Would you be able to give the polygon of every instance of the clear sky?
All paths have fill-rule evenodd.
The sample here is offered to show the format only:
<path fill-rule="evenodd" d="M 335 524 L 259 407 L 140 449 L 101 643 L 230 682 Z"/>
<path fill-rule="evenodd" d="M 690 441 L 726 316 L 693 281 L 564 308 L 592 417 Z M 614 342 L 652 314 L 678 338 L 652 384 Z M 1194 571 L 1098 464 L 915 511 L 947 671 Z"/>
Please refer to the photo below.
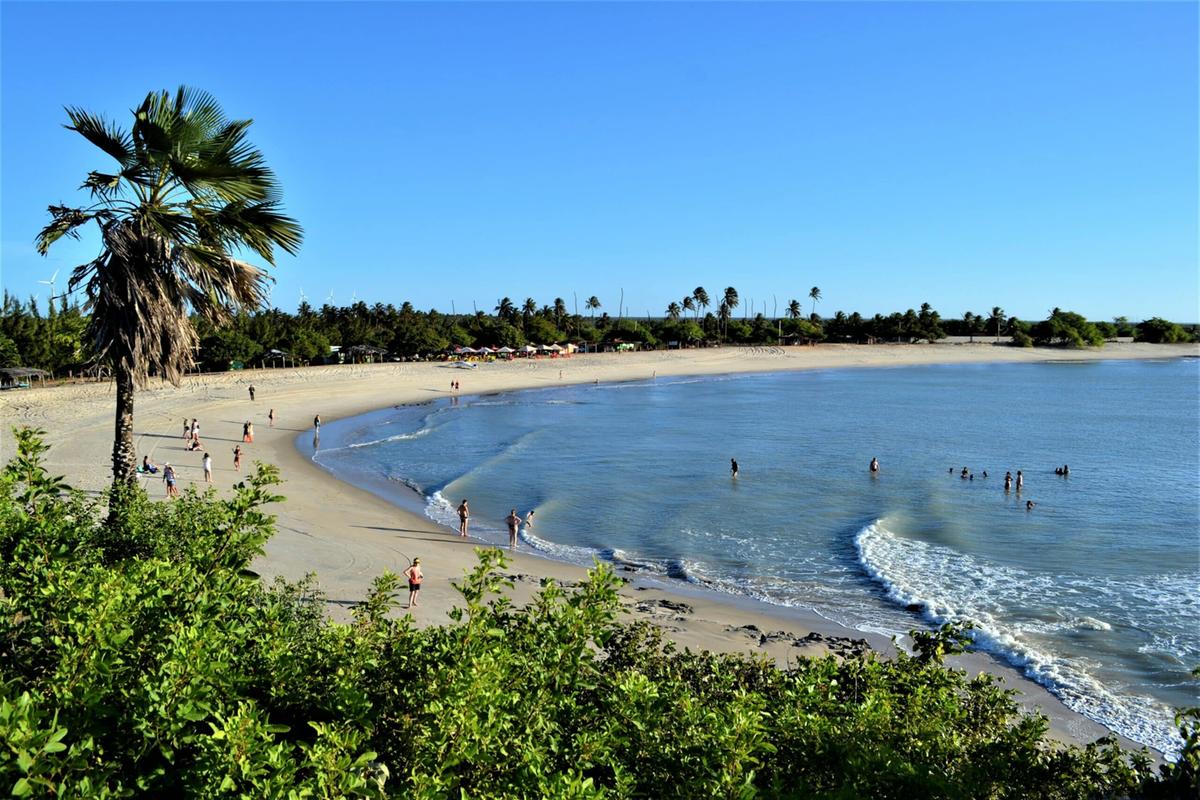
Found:
<path fill-rule="evenodd" d="M 82 178 L 112 161 L 63 125 L 65 105 L 78 105 L 129 124 L 130 110 L 151 90 L 189 84 L 212 92 L 231 117 L 255 119 L 250 135 L 280 176 L 286 208 L 307 230 L 302 253 L 278 260 L 275 305 L 294 310 L 301 287 L 312 301 L 412 302 L 419 308 L 491 310 L 501 296 L 580 304 L 593 293 L 615 315 L 621 288 L 631 314 L 656 314 L 701 284 L 714 296 L 731 284 L 761 312 L 821 287 L 820 311 L 891 312 L 930 302 L 946 317 L 1000 306 L 1024 318 L 1042 318 L 1056 305 L 1102 320 L 1118 315 L 1198 321 L 1198 15 L 1195 3 L 775 3 L 771 4 L 43 3 L 2 2 L 2 285 L 22 295 L 46 289 L 36 282 L 94 256 L 98 239 L 58 243 L 46 259 L 32 248 L 50 203 L 85 204 Z"/>

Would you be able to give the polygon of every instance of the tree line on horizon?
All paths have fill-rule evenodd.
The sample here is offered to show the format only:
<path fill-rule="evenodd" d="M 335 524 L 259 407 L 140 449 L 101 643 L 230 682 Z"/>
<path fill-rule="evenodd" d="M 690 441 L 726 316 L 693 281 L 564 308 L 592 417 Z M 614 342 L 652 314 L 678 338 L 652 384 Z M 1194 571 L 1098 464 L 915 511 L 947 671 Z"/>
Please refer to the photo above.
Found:
<path fill-rule="evenodd" d="M 1006 315 L 998 306 L 986 314 L 967 312 L 960 318 L 944 318 L 926 302 L 919 309 L 869 316 L 839 311 L 828 317 L 805 312 L 798 300 L 788 301 L 781 316 L 734 317 L 739 302 L 735 288 L 727 287 L 714 313 L 703 286 L 669 305 L 662 317 L 611 317 L 595 295 L 585 300 L 586 315 L 569 313 L 561 297 L 541 306 L 531 297 L 519 305 L 507 297 L 499 299 L 492 313 L 453 314 L 416 310 L 411 303 L 393 304 L 357 302 L 348 306 L 324 305 L 317 309 L 303 301 L 294 314 L 274 308 L 236 314 L 221 328 L 199 315 L 191 315 L 201 368 L 212 371 L 228 370 L 233 362 L 253 366 L 272 350 L 285 352 L 298 363 L 326 363 L 333 347 L 368 346 L 402 358 L 429 358 L 458 346 L 520 347 L 526 344 L 637 342 L 649 347 L 708 344 L 776 345 L 782 342 L 929 342 L 953 336 L 1025 346 L 1097 346 L 1122 336 L 1153 343 L 1197 342 L 1200 332 L 1156 317 L 1135 324 L 1125 318 L 1092 322 L 1075 313 L 1055 308 L 1045 320 L 1033 322 Z M 24 302 L 5 292 L 0 307 L 0 367 L 36 367 L 56 375 L 79 374 L 97 361 L 98 352 L 87 334 L 91 317 L 80 304 L 61 297 L 43 309 L 34 298 Z"/>

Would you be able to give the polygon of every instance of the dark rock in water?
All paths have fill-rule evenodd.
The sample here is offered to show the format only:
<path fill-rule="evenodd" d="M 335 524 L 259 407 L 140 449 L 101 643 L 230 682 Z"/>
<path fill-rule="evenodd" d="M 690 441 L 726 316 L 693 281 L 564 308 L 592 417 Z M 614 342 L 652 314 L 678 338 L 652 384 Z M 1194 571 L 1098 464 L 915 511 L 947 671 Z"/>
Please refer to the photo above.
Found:
<path fill-rule="evenodd" d="M 925 607 L 923 603 L 910 603 L 905 608 L 907 612 L 914 613 L 919 613 L 924 610 Z"/>

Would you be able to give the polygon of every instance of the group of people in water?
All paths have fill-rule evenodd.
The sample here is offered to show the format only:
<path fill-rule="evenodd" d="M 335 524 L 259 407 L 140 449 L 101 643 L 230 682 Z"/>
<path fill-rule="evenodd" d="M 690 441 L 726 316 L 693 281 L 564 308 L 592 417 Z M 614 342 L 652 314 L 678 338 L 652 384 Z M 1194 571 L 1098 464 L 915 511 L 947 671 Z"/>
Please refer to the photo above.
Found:
<path fill-rule="evenodd" d="M 527 529 L 532 527 L 535 510 L 530 510 L 523 518 L 519 514 L 514 506 L 505 520 L 509 535 L 509 548 L 516 548 L 520 528 L 523 524 Z M 460 521 L 459 530 L 459 537 L 467 537 L 471 515 L 467 499 L 464 498 L 456 510 Z"/>
<path fill-rule="evenodd" d="M 1019 496 L 1025 485 L 1023 470 L 1017 470 L 1015 477 L 1011 471 L 1006 471 L 1004 479 L 1004 492 L 1008 495 L 1014 488 Z M 973 481 L 975 477 L 968 467 L 963 466 L 959 474 L 961 479 Z M 1031 500 L 1026 500 L 1026 510 L 1031 511 L 1037 504 Z M 982 478 L 988 478 L 988 473 L 985 469 L 982 473 Z M 954 474 L 954 468 L 947 469 L 950 474 Z M 1060 469 L 1056 469 L 1056 474 L 1063 474 Z"/>

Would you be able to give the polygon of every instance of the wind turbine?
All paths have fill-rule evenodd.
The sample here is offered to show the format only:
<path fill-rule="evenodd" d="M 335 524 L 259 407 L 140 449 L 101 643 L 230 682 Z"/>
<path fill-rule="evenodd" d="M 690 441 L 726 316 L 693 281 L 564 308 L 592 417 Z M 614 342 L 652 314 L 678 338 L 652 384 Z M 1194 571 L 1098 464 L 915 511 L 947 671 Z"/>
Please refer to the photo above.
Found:
<path fill-rule="evenodd" d="M 301 305 L 306 304 L 308 299 L 303 290 L 302 285 L 299 289 L 299 301 Z"/>
<path fill-rule="evenodd" d="M 331 289 L 328 295 L 325 300 L 325 305 L 332 305 L 334 297 L 334 291 Z"/>
<path fill-rule="evenodd" d="M 57 276 L 60 270 L 55 270 L 55 271 L 49 280 L 39 280 L 38 283 L 50 286 L 50 293 L 49 302 L 53 303 L 55 296 L 55 284 Z"/>
<path fill-rule="evenodd" d="M 351 301 L 351 305 L 353 305 L 358 302 L 356 301 L 358 300 L 357 296 L 357 292 L 355 289 L 352 293 Z"/>

